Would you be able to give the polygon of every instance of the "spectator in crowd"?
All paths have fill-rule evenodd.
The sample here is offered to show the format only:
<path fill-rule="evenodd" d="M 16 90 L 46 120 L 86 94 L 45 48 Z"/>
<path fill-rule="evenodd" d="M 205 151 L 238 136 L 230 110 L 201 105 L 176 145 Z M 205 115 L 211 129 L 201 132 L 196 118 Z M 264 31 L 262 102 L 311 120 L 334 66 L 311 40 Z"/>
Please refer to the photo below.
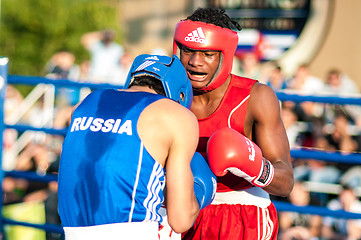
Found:
<path fill-rule="evenodd" d="M 46 76 L 52 78 L 57 79 L 61 79 L 78 80 L 80 75 L 80 70 L 79 66 L 75 63 L 75 57 L 73 53 L 66 51 L 58 51 L 52 56 L 46 65 L 45 70 L 46 72 Z"/>
<path fill-rule="evenodd" d="M 286 89 L 287 85 L 286 79 L 282 72 L 282 67 L 274 63 L 271 70 L 270 75 L 266 80 L 266 84 L 272 88 L 273 90 L 277 91 Z"/>
<path fill-rule="evenodd" d="M 19 114 L 19 109 L 23 102 L 24 98 L 18 89 L 13 85 L 7 83 L 6 89 L 4 107 L 4 122 L 7 124 L 15 124 Z M 3 153 L 2 166 L 4 170 L 13 170 L 16 163 L 16 159 L 14 151 L 14 145 L 19 135 L 16 129 L 9 128 L 5 128 L 3 135 Z"/>
<path fill-rule="evenodd" d="M 347 185 L 355 189 L 361 187 L 361 166 L 357 165 L 355 165 L 351 167 L 343 173 L 340 179 L 341 184 Z"/>
<path fill-rule="evenodd" d="M 9 117 L 18 109 L 19 105 L 23 102 L 24 98 L 20 92 L 15 86 L 11 84 L 7 84 L 6 89 L 6 93 L 4 107 L 5 122 L 9 123 L 7 124 L 13 124 L 8 122 L 9 121 Z"/>
<path fill-rule="evenodd" d="M 79 68 L 80 66 L 80 72 L 79 81 L 82 82 L 87 82 L 88 80 L 89 71 L 90 65 L 90 61 L 88 60 L 84 60 L 84 61 L 80 63 Z"/>
<path fill-rule="evenodd" d="M 35 172 L 40 175 L 45 175 L 48 171 L 49 167 L 56 161 L 60 153 L 62 139 L 56 138 L 48 134 L 45 142 L 39 142 L 33 141 L 26 145 L 17 158 L 16 167 L 12 170 L 21 171 L 31 171 Z M 48 185 L 49 184 L 35 181 L 30 181 L 23 179 L 16 179 L 8 178 L 5 183 L 7 188 L 5 192 L 8 194 L 9 198 L 4 202 L 7 204 L 22 201 L 42 201 L 46 199 L 48 189 Z M 16 195 L 11 195 L 9 191 L 13 191 Z"/>
<path fill-rule="evenodd" d="M 322 239 L 361 239 L 361 220 L 353 220 L 340 218 L 324 217 L 323 221 L 322 234 Z M 327 207 L 332 210 L 344 210 L 350 212 L 357 213 L 361 213 L 361 203 L 358 198 L 355 194 L 354 190 L 348 186 L 344 186 L 341 192 L 337 198 L 330 200 Z"/>
<path fill-rule="evenodd" d="M 326 162 L 319 160 L 308 159 L 308 165 L 310 169 L 308 180 L 312 182 L 331 183 L 338 183 L 341 175 L 341 171 L 339 170 L 337 165 L 329 162 Z M 328 141 L 327 140 L 324 136 L 320 135 L 315 137 L 314 143 L 313 147 L 316 149 L 321 149 L 325 151 L 332 151 L 333 147 L 329 145 Z"/>
<path fill-rule="evenodd" d="M 18 164 L 15 170 L 24 171 L 34 171 L 41 176 L 50 173 L 58 173 L 59 160 L 63 138 L 59 136 L 47 135 L 47 136 L 44 142 L 32 142 L 26 146 L 24 150 L 20 154 L 18 158 Z M 44 204 L 45 218 L 46 223 L 61 225 L 60 218 L 57 211 L 57 181 L 52 181 L 45 183 L 34 181 L 29 181 L 21 179 L 16 179 L 16 188 L 21 191 L 23 195 L 21 196 L 23 202 L 40 202 Z M 59 240 L 60 234 L 56 233 L 46 232 L 46 240 Z"/>
<path fill-rule="evenodd" d="M 134 59 L 130 53 L 126 51 L 125 51 L 122 56 L 120 60 L 120 64 L 118 69 L 115 70 L 114 75 L 115 81 L 113 82 L 112 83 L 116 85 L 124 86 L 129 71 L 132 63 Z"/>
<path fill-rule="evenodd" d="M 294 212 L 280 212 L 279 215 L 280 228 L 279 237 L 280 240 L 307 239 L 319 239 L 321 232 L 322 217 L 317 215 L 305 214 Z M 301 182 L 296 182 L 293 189 L 288 198 L 289 202 L 297 206 L 308 206 L 306 205 L 320 206 L 320 203 L 318 199 L 311 196 L 309 192 L 305 187 L 305 185 Z"/>
<path fill-rule="evenodd" d="M 298 117 L 293 108 L 286 105 L 282 105 L 281 112 L 281 117 L 285 127 L 290 146 L 291 149 L 302 145 L 302 131 L 304 130 L 302 126 L 300 125 L 298 121 Z"/>
<path fill-rule="evenodd" d="M 262 65 L 256 53 L 252 52 L 245 52 L 243 53 L 238 55 L 234 60 L 234 66 L 232 72 L 233 74 L 242 76 L 248 78 L 256 79 L 260 81 L 260 82 L 264 82 L 264 79 L 262 79 Z"/>
<path fill-rule="evenodd" d="M 78 81 L 80 77 L 81 71 L 79 65 L 75 63 L 75 56 L 73 53 L 66 51 L 59 51 L 52 56 L 48 62 L 45 67 L 45 71 L 46 77 L 53 79 L 65 79 L 74 81 Z M 79 94 L 80 90 L 78 88 L 60 87 L 56 87 L 56 99 L 57 109 L 67 105 L 75 105 L 79 100 Z"/>
<path fill-rule="evenodd" d="M 339 151 L 343 154 L 348 154 L 361 151 L 361 136 L 358 134 L 351 135 L 352 121 L 343 113 L 338 113 L 335 118 L 332 126 L 333 126 L 332 132 L 326 135 L 326 136 L 330 144 L 334 149 Z M 353 165 L 346 163 L 341 163 L 337 166 L 342 172 L 340 180 L 341 184 L 344 184 L 354 188 L 361 186 L 361 167 L 358 165 Z"/>
<path fill-rule="evenodd" d="M 318 78 L 312 75 L 311 72 L 309 65 L 305 64 L 301 64 L 297 69 L 294 76 L 290 80 L 288 86 L 289 89 L 300 91 L 303 93 L 308 94 L 319 93 L 320 91 L 324 91 L 324 85 L 321 79 Z"/>
<path fill-rule="evenodd" d="M 340 71 L 340 70 L 336 68 L 333 68 L 329 70 L 327 74 L 326 79 L 325 91 L 329 93 L 346 94 L 354 94 L 359 92 L 357 85 L 345 74 Z"/>
<path fill-rule="evenodd" d="M 298 159 L 294 161 L 294 175 L 296 181 L 309 181 L 311 185 L 313 183 L 324 183 L 335 184 L 339 182 L 342 173 L 339 168 L 337 164 L 316 159 Z M 310 137 L 311 139 L 307 146 L 325 151 L 333 151 L 334 149 L 328 142 L 324 136 L 320 134 L 316 134 L 312 133 Z M 326 205 L 329 198 L 328 194 L 324 193 L 311 193 L 313 196 L 318 198 L 322 206 Z"/>
<path fill-rule="evenodd" d="M 325 92 L 331 94 L 335 95 L 348 96 L 360 93 L 357 85 L 345 74 L 335 68 L 331 68 L 328 72 L 326 77 Z M 361 107 L 357 105 L 343 105 L 327 104 L 325 107 L 325 117 L 327 122 L 332 122 L 334 119 L 338 111 L 341 111 L 347 114 L 357 125 L 361 126 Z"/>
<path fill-rule="evenodd" d="M 342 151 L 344 153 L 351 153 L 359 150 L 358 136 L 352 137 L 350 133 L 351 131 L 351 125 L 352 125 L 350 120 L 346 115 L 346 114 L 342 112 L 338 112 L 334 119 L 333 124 L 333 129 L 329 135 L 327 135 L 327 138 L 329 142 L 335 149 L 336 150 Z"/>
<path fill-rule="evenodd" d="M 123 47 L 115 41 L 116 35 L 115 31 L 111 30 L 104 30 L 102 31 L 98 31 L 85 33 L 81 38 L 81 42 L 84 47 L 89 51 L 90 55 L 90 66 L 88 76 L 89 81 L 96 83 L 108 83 L 115 84 L 119 83 L 119 78 L 118 80 L 117 73 L 119 72 L 120 64 L 121 59 L 124 53 Z"/>
<path fill-rule="evenodd" d="M 287 85 L 287 89 L 295 91 L 300 94 L 318 94 L 324 91 L 324 85 L 322 80 L 312 75 L 308 64 L 303 64 L 298 67 L 294 76 L 289 80 Z M 323 113 L 323 109 L 322 105 L 312 102 L 304 102 L 295 105 L 299 108 L 298 114 L 301 121 L 311 121 L 312 119 L 321 117 Z"/>

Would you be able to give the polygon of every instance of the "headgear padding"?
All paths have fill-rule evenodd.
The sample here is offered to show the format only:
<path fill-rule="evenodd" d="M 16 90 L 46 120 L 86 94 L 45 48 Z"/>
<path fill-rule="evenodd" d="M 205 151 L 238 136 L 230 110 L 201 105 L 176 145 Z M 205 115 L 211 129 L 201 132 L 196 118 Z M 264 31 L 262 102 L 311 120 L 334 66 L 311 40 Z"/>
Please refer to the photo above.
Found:
<path fill-rule="evenodd" d="M 183 20 L 176 25 L 174 38 L 173 53 L 177 55 L 178 44 L 184 45 L 188 48 L 195 50 L 210 50 L 221 51 L 222 54 L 218 69 L 215 75 L 206 87 L 199 89 L 203 91 L 209 91 L 217 88 L 222 85 L 230 74 L 232 69 L 234 55 L 238 44 L 238 36 L 235 31 L 212 24 L 197 21 Z"/>
<path fill-rule="evenodd" d="M 172 57 L 167 56 L 153 55 L 143 54 L 136 57 L 132 65 L 128 74 L 124 88 L 128 88 L 135 76 L 148 75 L 155 77 L 160 80 L 162 84 L 167 97 L 173 100 L 190 109 L 192 103 L 193 93 L 191 83 L 187 76 L 185 69 L 177 56 L 175 55 Z"/>

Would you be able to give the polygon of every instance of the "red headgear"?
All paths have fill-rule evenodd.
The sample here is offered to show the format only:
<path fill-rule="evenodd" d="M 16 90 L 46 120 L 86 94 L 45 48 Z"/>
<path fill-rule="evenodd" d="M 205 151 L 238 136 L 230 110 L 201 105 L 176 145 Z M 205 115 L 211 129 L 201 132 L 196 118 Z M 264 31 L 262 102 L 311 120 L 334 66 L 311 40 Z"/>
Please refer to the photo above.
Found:
<path fill-rule="evenodd" d="M 212 24 L 197 21 L 183 20 L 176 25 L 174 38 L 173 51 L 176 55 L 178 51 L 178 43 L 187 47 L 188 48 L 196 50 L 212 50 L 221 51 L 221 60 L 217 72 L 211 81 L 205 87 L 200 89 L 202 91 L 210 91 L 219 87 L 224 83 L 231 72 L 233 63 L 233 59 L 238 43 L 238 36 L 235 31 Z"/>

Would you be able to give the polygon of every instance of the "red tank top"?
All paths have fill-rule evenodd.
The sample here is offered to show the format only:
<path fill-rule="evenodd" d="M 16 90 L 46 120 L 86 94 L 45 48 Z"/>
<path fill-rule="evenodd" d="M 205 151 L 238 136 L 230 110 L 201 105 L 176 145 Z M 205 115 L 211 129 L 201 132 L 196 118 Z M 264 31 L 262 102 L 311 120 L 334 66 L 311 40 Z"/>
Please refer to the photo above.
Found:
<path fill-rule="evenodd" d="M 218 129 L 225 127 L 230 127 L 236 130 L 242 134 L 244 134 L 244 124 L 247 107 L 251 89 L 256 80 L 240 77 L 232 74 L 230 84 L 221 102 L 216 111 L 206 118 L 198 119 L 200 135 L 197 151 L 206 157 L 206 148 L 209 137 Z M 217 192 L 226 192 L 234 190 L 246 189 L 252 186 L 251 184 L 242 178 L 237 177 L 230 173 L 228 173 L 222 177 L 218 177 Z"/>

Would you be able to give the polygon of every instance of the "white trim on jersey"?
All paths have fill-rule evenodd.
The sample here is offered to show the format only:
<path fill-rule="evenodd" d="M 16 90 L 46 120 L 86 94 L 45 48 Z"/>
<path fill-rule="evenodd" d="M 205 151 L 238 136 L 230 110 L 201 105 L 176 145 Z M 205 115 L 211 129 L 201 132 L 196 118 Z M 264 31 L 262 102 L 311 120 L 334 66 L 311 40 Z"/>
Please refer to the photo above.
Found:
<path fill-rule="evenodd" d="M 135 204 L 135 197 L 137 188 L 139 181 L 141 167 L 143 156 L 143 149 L 144 147 L 142 142 L 141 141 L 140 147 L 138 163 L 137 174 L 136 173 L 136 178 L 133 189 L 132 198 L 131 208 L 130 210 L 128 222 L 132 222 L 132 218 Z"/>
<path fill-rule="evenodd" d="M 156 160 L 147 186 L 148 191 L 148 195 L 144 201 L 143 204 L 147 211 L 144 221 L 159 221 L 161 220 L 159 215 L 158 215 L 156 207 L 161 203 L 161 198 L 159 197 L 159 193 L 163 188 L 163 184 L 160 183 L 160 179 L 163 175 L 163 168 Z"/>
<path fill-rule="evenodd" d="M 149 181 L 147 187 L 148 191 L 148 195 L 146 199 L 144 200 L 143 204 L 144 206 L 147 210 L 147 214 L 145 217 L 144 221 L 149 221 L 147 220 L 156 221 L 160 221 L 160 216 L 158 215 L 156 207 L 161 203 L 161 199 L 159 196 L 159 192 L 162 191 L 163 187 L 161 183 L 160 184 L 160 179 L 163 175 L 162 167 L 159 163 L 155 161 L 152 173 L 149 179 Z"/>
<path fill-rule="evenodd" d="M 246 100 L 251 96 L 249 94 L 248 96 L 244 98 L 241 102 L 242 103 L 240 103 L 233 109 L 232 110 L 230 114 L 229 113 L 228 122 L 228 127 L 231 128 L 232 128 L 231 125 L 231 117 L 234 112 L 240 107 L 241 107 Z"/>

